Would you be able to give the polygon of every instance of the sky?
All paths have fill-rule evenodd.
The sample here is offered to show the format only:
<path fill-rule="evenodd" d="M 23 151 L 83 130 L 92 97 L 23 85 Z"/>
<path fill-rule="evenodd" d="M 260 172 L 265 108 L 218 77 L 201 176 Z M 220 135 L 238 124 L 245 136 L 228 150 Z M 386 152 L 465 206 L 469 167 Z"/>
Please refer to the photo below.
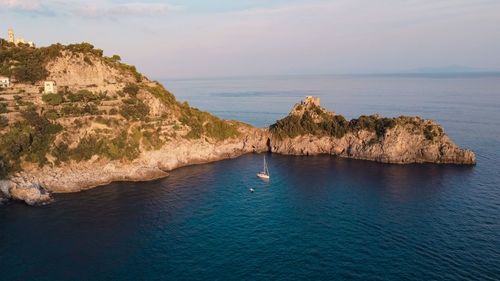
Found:
<path fill-rule="evenodd" d="M 14 28 L 14 34 L 43 47 L 57 42 L 63 44 L 88 42 L 105 51 L 105 55 L 119 54 L 125 63 L 136 65 L 138 71 L 152 79 L 273 75 L 291 75 L 381 73 L 414 72 L 445 69 L 449 70 L 500 71 L 500 0 L 266 0 L 172 0 L 168 1 L 82 0 L 0 0 L 0 37 L 8 38 L 8 28 Z"/>

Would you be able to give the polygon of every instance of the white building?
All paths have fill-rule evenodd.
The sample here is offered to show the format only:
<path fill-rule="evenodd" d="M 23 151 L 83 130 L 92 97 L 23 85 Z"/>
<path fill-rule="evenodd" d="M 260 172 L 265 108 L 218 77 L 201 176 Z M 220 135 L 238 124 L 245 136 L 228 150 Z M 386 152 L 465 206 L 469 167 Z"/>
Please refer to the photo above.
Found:
<path fill-rule="evenodd" d="M 0 87 L 5 88 L 10 86 L 10 81 L 8 77 L 0 76 Z"/>
<path fill-rule="evenodd" d="M 11 29 L 9 29 L 9 42 L 11 43 L 15 43 L 16 47 L 19 43 L 26 44 L 27 44 L 31 47 L 35 47 L 35 44 L 33 42 L 29 41 L 25 41 L 24 38 L 19 36 L 15 42 L 14 41 L 14 37 L 13 30 Z"/>
<path fill-rule="evenodd" d="M 35 46 L 33 42 L 29 41 L 25 41 L 23 37 L 19 37 L 16 39 L 16 43 L 14 44 L 18 45 L 20 43 L 24 44 L 28 44 L 30 47 L 34 47 Z"/>
<path fill-rule="evenodd" d="M 52 80 L 47 80 L 45 81 L 44 82 L 44 92 L 47 93 L 56 93 L 56 82 Z"/>

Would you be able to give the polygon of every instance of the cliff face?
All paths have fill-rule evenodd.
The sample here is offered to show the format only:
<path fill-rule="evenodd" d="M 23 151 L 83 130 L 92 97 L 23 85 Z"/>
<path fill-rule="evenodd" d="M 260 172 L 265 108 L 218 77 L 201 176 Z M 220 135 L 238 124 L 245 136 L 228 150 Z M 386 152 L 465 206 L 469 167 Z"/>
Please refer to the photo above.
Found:
<path fill-rule="evenodd" d="M 389 163 L 419 163 L 424 162 L 466 164 L 475 164 L 473 152 L 458 147 L 445 135 L 443 129 L 432 121 L 413 117 L 383 118 L 379 116 L 364 116 L 350 121 L 319 106 L 319 99 L 295 105 L 290 115 L 268 128 L 259 129 L 236 121 L 223 120 L 180 102 L 159 83 L 153 82 L 136 72 L 135 67 L 122 64 L 117 56 L 110 58 L 102 56 L 102 52 L 85 43 L 67 46 L 55 45 L 36 51 L 45 57 L 39 61 L 47 72 L 40 72 L 38 67 L 26 72 L 16 72 L 16 64 L 12 65 L 12 72 L 30 83 L 15 82 L 13 87 L 0 92 L 0 187 L 0 203 L 5 199 L 21 200 L 31 205 L 47 203 L 52 200 L 50 192 L 74 192 L 115 181 L 136 181 L 149 180 L 167 176 L 169 171 L 178 167 L 236 157 L 245 153 L 270 151 L 276 153 L 296 155 L 330 154 L 342 157 L 371 160 Z M 58 94 L 43 94 L 40 82 L 32 83 L 43 77 L 57 82 Z M 10 53 L 20 52 L 16 58 L 33 49 L 19 50 L 8 45 Z M 5 55 L 4 66 L 13 62 Z M 29 69 L 29 59 L 23 64 Z M 0 43 L 0 51 L 7 47 Z"/>
<path fill-rule="evenodd" d="M 297 104 L 288 117 L 277 122 L 271 130 L 273 132 L 270 142 L 270 150 L 276 153 L 298 155 L 330 154 L 342 157 L 400 164 L 429 162 L 434 163 L 465 164 L 476 164 L 475 156 L 472 151 L 463 149 L 455 145 L 444 132 L 443 128 L 431 120 L 414 117 L 383 118 L 377 115 L 371 116 L 363 116 L 348 122 L 342 117 L 312 104 Z"/>
<path fill-rule="evenodd" d="M 275 153 L 294 155 L 306 155 L 329 154 L 347 158 L 369 160 L 386 163 L 406 164 L 411 163 L 421 163 L 425 162 L 436 163 L 461 164 L 475 164 L 475 157 L 472 151 L 463 149 L 455 145 L 447 136 L 443 136 L 439 139 L 428 143 L 423 135 L 414 135 L 408 132 L 406 128 L 402 127 L 398 127 L 390 130 L 387 136 L 380 142 L 374 144 L 370 143 L 375 134 L 365 131 L 354 133 L 348 133 L 340 139 L 333 137 L 318 137 L 310 135 L 302 136 L 280 140 L 275 138 L 271 138 L 271 151 Z"/>
<path fill-rule="evenodd" d="M 73 52 L 69 50 L 63 50 L 58 57 L 48 62 L 46 66 L 47 71 L 50 73 L 48 79 L 56 81 L 60 91 L 65 85 L 69 91 L 77 91 L 81 89 L 88 89 L 94 92 L 116 92 L 122 89 L 128 83 L 134 83 L 136 80 L 132 73 L 118 67 L 116 63 L 111 63 L 96 56 L 82 52 Z"/>

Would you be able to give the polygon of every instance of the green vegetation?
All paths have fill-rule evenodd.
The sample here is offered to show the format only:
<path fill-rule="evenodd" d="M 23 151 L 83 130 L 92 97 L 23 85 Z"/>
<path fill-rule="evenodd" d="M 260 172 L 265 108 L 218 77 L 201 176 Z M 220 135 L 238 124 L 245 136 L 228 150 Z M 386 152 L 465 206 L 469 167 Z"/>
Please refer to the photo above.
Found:
<path fill-rule="evenodd" d="M 126 119 L 130 121 L 146 121 L 148 115 L 150 110 L 149 107 L 140 100 L 135 97 L 131 97 L 133 98 L 123 100 L 123 104 L 120 107 L 119 113 Z"/>
<path fill-rule="evenodd" d="M 98 102 L 103 100 L 106 99 L 106 94 L 102 93 L 98 94 L 94 93 L 91 91 L 84 89 L 85 90 L 80 90 L 75 94 L 71 92 L 67 92 L 65 93 L 68 100 L 72 102 L 82 102 L 86 103 L 91 102 Z"/>
<path fill-rule="evenodd" d="M 58 124 L 53 123 L 44 117 L 33 111 L 25 111 L 21 113 L 23 120 L 17 122 L 12 125 L 9 131 L 1 135 L 0 142 L 0 156 L 3 164 L 0 172 L 0 176 L 5 177 L 9 172 L 21 170 L 21 159 L 29 162 L 38 163 L 41 168 L 48 161 L 45 155 L 48 153 L 57 133 L 63 128 Z"/>
<path fill-rule="evenodd" d="M 93 45 L 85 42 L 78 44 L 71 44 L 67 46 L 56 44 L 46 47 L 35 48 L 25 44 L 20 44 L 17 46 L 3 39 L 0 39 L 0 75 L 15 78 L 18 82 L 25 83 L 29 83 L 33 84 L 47 78 L 49 74 L 45 67 L 47 63 L 61 55 L 62 51 L 69 51 L 75 54 L 83 54 L 83 59 L 85 63 L 93 66 L 92 57 L 97 57 L 107 62 L 115 64 L 124 71 L 130 71 L 135 77 L 137 82 L 142 81 L 142 75 L 136 71 L 135 66 L 126 65 L 120 62 L 121 58 L 115 54 L 112 58 L 103 57 L 103 50 L 99 49 L 94 49 Z"/>
<path fill-rule="evenodd" d="M 100 97 L 92 92 L 88 90 L 79 90 L 76 94 L 75 96 L 81 101 L 83 100 L 86 103 L 93 101 L 97 101 L 100 100 Z"/>
<path fill-rule="evenodd" d="M 82 138 L 74 149 L 69 149 L 67 143 L 61 143 L 55 146 L 51 153 L 57 160 L 57 164 L 71 160 L 78 162 L 90 160 L 95 155 L 102 157 L 106 157 L 112 160 L 132 160 L 138 157 L 140 153 L 139 148 L 139 140 L 142 135 L 140 134 L 134 137 L 134 134 L 128 134 L 126 129 L 124 130 L 112 139 L 103 138 L 96 135 L 90 135 Z"/>
<path fill-rule="evenodd" d="M 0 116 L 0 130 L 2 130 L 8 126 L 9 122 L 7 118 L 3 116 Z"/>
<path fill-rule="evenodd" d="M 224 139 L 235 137 L 239 135 L 238 124 L 234 124 L 214 116 L 207 112 L 203 112 L 196 108 L 189 107 L 189 103 L 185 102 L 179 106 L 181 106 L 181 118 L 179 119 L 182 124 L 189 126 L 192 129 L 186 134 L 185 138 L 190 139 L 198 139 L 204 134 L 218 140 L 226 140 Z"/>
<path fill-rule="evenodd" d="M 64 100 L 62 95 L 60 94 L 46 94 L 42 96 L 42 100 L 46 103 L 50 105 L 55 106 L 60 105 Z"/>
<path fill-rule="evenodd" d="M 136 97 L 136 94 L 137 96 L 139 90 L 139 86 L 135 84 L 129 83 L 122 89 L 123 93 L 131 95 L 129 96 L 132 97 Z"/>
<path fill-rule="evenodd" d="M 120 56 L 115 54 L 116 55 L 113 55 L 110 59 L 111 61 L 117 63 L 115 62 L 119 62 L 121 61 L 121 57 Z"/>
<path fill-rule="evenodd" d="M 103 50 L 99 49 L 94 49 L 94 47 L 91 43 L 81 42 L 83 43 L 76 44 L 72 44 L 68 45 L 65 49 L 73 52 L 74 53 L 92 54 L 98 57 L 102 57 L 103 55 Z"/>
<path fill-rule="evenodd" d="M 53 110 L 50 110 L 45 113 L 44 112 L 44 117 L 50 120 L 54 120 L 60 117 L 59 116 L 59 115 L 57 111 Z"/>
<path fill-rule="evenodd" d="M 84 60 L 84 62 L 92 66 L 93 65 L 94 65 L 90 58 L 86 56 L 85 56 L 83 60 Z"/>
<path fill-rule="evenodd" d="M 325 114 L 322 117 L 322 121 L 318 123 L 314 122 L 310 112 L 306 110 L 302 116 L 294 115 L 290 115 L 283 119 L 278 121 L 273 125 L 271 127 L 271 132 L 276 135 L 279 139 L 283 139 L 287 137 L 294 138 L 300 135 L 312 134 L 318 136 L 332 136 L 338 138 L 342 138 L 349 128 L 349 124 L 343 116 L 339 115 L 332 116 Z"/>
<path fill-rule="evenodd" d="M 438 133 L 434 130 L 433 126 L 427 125 L 424 129 L 424 134 L 427 140 L 433 141 L 433 140 L 437 135 L 438 137 Z"/>
<path fill-rule="evenodd" d="M 155 87 L 147 87 L 147 90 L 154 96 L 160 100 L 160 101 L 166 105 L 171 105 L 175 103 L 176 101 L 175 96 L 167 90 L 160 84 L 159 84 Z"/>
<path fill-rule="evenodd" d="M 136 79 L 136 82 L 141 82 L 142 78 L 142 76 L 138 71 L 137 73 L 136 67 L 132 65 L 128 65 L 123 63 L 118 62 L 119 67 L 123 70 L 132 72 L 132 73 Z M 111 59 L 110 61 L 112 61 Z"/>
<path fill-rule="evenodd" d="M 280 139 L 288 138 L 294 138 L 300 135 L 305 135 L 309 134 L 317 136 L 329 136 L 338 138 L 342 138 L 347 132 L 355 132 L 364 130 L 376 133 L 377 139 L 370 141 L 371 145 L 375 143 L 386 134 L 387 130 L 394 128 L 396 125 L 411 122 L 412 119 L 402 116 L 397 118 L 381 118 L 377 116 L 362 116 L 348 122 L 343 116 L 339 115 L 333 116 L 323 112 L 319 107 L 313 106 L 310 110 L 306 110 L 302 116 L 295 115 L 291 115 L 281 120 L 278 120 L 275 124 L 271 126 L 271 132 Z M 312 114 L 316 114 L 320 117 L 318 122 L 313 121 Z M 420 123 L 414 123 L 413 125 L 420 126 Z"/>
<path fill-rule="evenodd" d="M 7 108 L 7 104 L 5 103 L 0 103 L 0 114 L 2 113 L 6 113 L 10 112 Z"/>
<path fill-rule="evenodd" d="M 61 109 L 60 112 L 61 115 L 67 117 L 74 116 L 72 117 L 77 117 L 87 115 L 96 115 L 104 113 L 98 109 L 97 105 L 93 104 L 89 104 L 81 106 L 77 104 L 64 104 Z"/>
<path fill-rule="evenodd" d="M 45 79 L 48 75 L 45 65 L 51 60 L 59 56 L 61 51 L 64 47 L 59 44 L 52 45 L 48 47 L 36 48 L 30 47 L 27 45 L 17 46 L 17 47 L 3 39 L 0 39 L 0 75 L 2 75 L 15 78 L 18 82 L 26 82 L 33 83 Z"/>
<path fill-rule="evenodd" d="M 68 158 L 72 159 L 78 162 L 85 160 L 90 160 L 91 157 L 96 154 L 99 155 L 102 150 L 102 141 L 98 141 L 96 136 L 88 136 L 81 139 L 77 146 L 73 149 L 68 151 Z"/>
<path fill-rule="evenodd" d="M 367 116 L 363 115 L 357 119 L 352 119 L 349 123 L 349 127 L 350 131 L 358 131 L 360 130 L 375 131 L 378 137 L 382 137 L 388 129 L 394 128 L 396 125 L 396 120 L 393 118 L 377 118 L 373 116 Z"/>
<path fill-rule="evenodd" d="M 160 137 L 160 132 L 159 127 L 157 130 L 153 132 L 149 131 L 144 131 L 142 134 L 143 138 L 142 139 L 142 143 L 149 151 L 149 149 L 153 149 L 157 150 L 161 148 L 163 144 L 163 142 Z"/>

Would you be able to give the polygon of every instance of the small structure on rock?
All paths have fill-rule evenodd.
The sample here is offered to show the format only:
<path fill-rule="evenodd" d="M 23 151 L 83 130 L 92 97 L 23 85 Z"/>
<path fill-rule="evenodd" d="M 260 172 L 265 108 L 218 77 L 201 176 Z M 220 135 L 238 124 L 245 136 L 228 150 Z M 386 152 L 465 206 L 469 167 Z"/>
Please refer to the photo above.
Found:
<path fill-rule="evenodd" d="M 28 42 L 23 39 L 25 38 L 18 36 L 15 42 L 14 41 L 14 37 L 13 30 L 11 29 L 9 29 L 9 41 L 10 43 L 15 43 L 16 46 L 21 43 L 23 44 L 27 44 L 31 47 L 35 47 L 35 44 L 33 42 L 29 41 Z"/>
<path fill-rule="evenodd" d="M 52 80 L 47 80 L 45 81 L 44 82 L 44 92 L 47 93 L 56 93 L 56 82 Z"/>
<path fill-rule="evenodd" d="M 0 88 L 6 88 L 10 86 L 10 81 L 8 77 L 0 76 Z"/>
<path fill-rule="evenodd" d="M 306 96 L 305 98 L 305 102 L 301 103 L 304 104 L 315 104 L 316 106 L 320 106 L 320 98 L 318 97 Z"/>
<path fill-rule="evenodd" d="M 14 43 L 14 39 L 13 30 L 11 29 L 9 29 L 9 41 L 10 43 Z"/>

